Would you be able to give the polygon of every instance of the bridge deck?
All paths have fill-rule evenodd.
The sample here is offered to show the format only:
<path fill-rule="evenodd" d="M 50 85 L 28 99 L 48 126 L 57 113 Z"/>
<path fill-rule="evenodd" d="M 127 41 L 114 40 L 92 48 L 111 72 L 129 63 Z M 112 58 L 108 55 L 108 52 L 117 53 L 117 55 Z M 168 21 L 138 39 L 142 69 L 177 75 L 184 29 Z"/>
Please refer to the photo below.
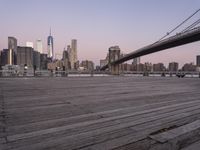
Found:
<path fill-rule="evenodd" d="M 151 77 L 87 77 L 83 78 L 79 77 L 71 78 L 50 78 L 6 79 L 0 79 L 0 107 L 1 111 L 0 118 L 0 146 L 4 150 L 39 150 L 46 149 L 50 150 L 90 149 L 100 150 L 113 149 L 141 149 L 148 145 L 145 140 L 149 135 L 165 129 L 177 127 L 194 121 L 200 118 L 200 91 L 199 93 L 200 84 L 199 79 L 185 78 L 186 79 Z"/>

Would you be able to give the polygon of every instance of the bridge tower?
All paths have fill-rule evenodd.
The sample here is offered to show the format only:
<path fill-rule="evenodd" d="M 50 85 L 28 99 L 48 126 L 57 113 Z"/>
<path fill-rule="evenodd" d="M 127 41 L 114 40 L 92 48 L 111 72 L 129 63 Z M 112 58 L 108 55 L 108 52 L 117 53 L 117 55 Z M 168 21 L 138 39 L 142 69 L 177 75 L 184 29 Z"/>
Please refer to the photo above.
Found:
<path fill-rule="evenodd" d="M 113 64 L 111 63 L 119 59 L 120 57 L 120 50 L 119 46 L 112 46 L 114 47 L 110 47 L 109 50 L 109 70 L 112 75 L 119 75 L 120 73 L 120 65 L 118 64 Z"/>

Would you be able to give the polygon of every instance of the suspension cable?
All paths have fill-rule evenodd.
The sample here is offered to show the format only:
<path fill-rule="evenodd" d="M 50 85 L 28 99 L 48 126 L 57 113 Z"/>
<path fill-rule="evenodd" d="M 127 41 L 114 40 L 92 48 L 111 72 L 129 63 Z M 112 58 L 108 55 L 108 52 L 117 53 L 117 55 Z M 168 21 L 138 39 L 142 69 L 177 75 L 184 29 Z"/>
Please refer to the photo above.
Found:
<path fill-rule="evenodd" d="M 163 37 L 158 40 L 158 43 L 160 41 L 169 35 L 181 26 L 191 18 L 200 11 L 200 9 L 199 9 L 196 11 L 186 19 L 173 29 L 169 32 L 167 32 L 167 34 L 163 36 Z"/>
<path fill-rule="evenodd" d="M 193 28 L 199 24 L 200 23 L 200 19 L 198 19 L 198 20 L 194 22 L 194 23 L 187 27 L 183 30 L 180 32 L 182 33 L 187 31 Z"/>

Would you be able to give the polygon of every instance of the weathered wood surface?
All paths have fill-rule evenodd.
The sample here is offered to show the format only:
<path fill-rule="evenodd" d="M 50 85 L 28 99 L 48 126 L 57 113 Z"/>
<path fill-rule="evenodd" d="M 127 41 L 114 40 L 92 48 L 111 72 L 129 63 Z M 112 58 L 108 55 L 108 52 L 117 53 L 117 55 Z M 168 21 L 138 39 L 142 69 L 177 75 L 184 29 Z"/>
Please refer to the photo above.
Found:
<path fill-rule="evenodd" d="M 198 150 L 200 147 L 200 141 L 199 141 L 197 142 L 196 142 L 190 145 L 189 146 L 182 149 L 180 150 Z"/>
<path fill-rule="evenodd" d="M 150 134 L 159 130 L 176 126 L 180 126 L 194 121 L 200 118 L 200 80 L 193 78 L 177 79 L 179 78 L 141 77 L 71 77 L 67 78 L 40 78 L 0 79 L 0 108 L 1 112 L 0 117 L 0 149 L 11 150 L 41 150 L 46 149 L 50 150 L 91 149 L 99 150 L 120 149 L 137 149 L 139 141 L 145 140 Z"/>
<path fill-rule="evenodd" d="M 199 136 L 200 128 L 200 120 L 197 120 L 193 122 L 167 131 L 166 132 L 158 133 L 159 134 L 149 136 L 150 140 L 153 141 L 150 147 L 149 150 L 154 150 L 158 149 L 167 150 L 174 150 L 178 149 L 179 150 L 182 148 L 192 144 L 200 140 L 200 134 Z"/>

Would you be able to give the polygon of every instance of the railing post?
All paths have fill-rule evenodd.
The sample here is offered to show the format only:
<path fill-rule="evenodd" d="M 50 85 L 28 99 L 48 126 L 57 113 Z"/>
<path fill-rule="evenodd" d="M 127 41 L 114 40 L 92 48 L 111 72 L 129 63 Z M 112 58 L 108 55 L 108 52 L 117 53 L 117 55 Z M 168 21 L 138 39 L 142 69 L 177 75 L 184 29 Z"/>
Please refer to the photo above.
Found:
<path fill-rule="evenodd" d="M 93 77 L 94 73 L 92 68 L 91 73 L 91 77 Z"/>
<path fill-rule="evenodd" d="M 33 69 L 34 73 L 34 78 L 36 75 L 36 66 L 35 64 Z"/>
<path fill-rule="evenodd" d="M 173 73 L 171 72 L 169 74 L 171 78 L 173 75 Z"/>

